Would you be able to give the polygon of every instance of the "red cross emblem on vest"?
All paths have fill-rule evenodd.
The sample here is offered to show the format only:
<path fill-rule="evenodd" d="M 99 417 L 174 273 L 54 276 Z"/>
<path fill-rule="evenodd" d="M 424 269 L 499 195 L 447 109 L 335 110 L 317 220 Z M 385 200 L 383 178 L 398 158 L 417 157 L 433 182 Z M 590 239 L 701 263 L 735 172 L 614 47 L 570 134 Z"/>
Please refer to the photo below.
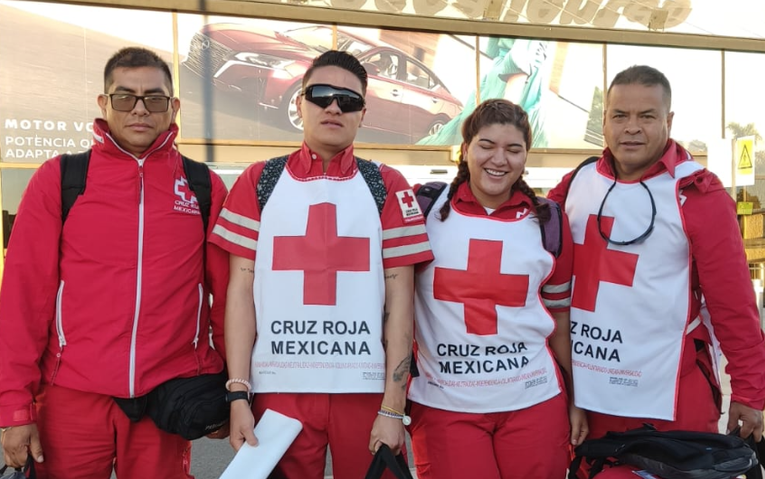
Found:
<path fill-rule="evenodd" d="M 409 191 L 405 191 L 401 197 L 401 201 L 406 204 L 407 207 L 410 208 L 413 206 L 415 200 L 414 197 L 409 194 Z"/>
<path fill-rule="evenodd" d="M 503 245 L 502 241 L 470 239 L 467 270 L 461 270 L 436 267 L 434 273 L 434 297 L 439 300 L 464 303 L 464 317 L 468 334 L 483 335 L 496 335 L 498 319 L 496 306 L 521 307 L 525 305 L 529 286 L 529 275 L 504 274 L 500 272 Z"/>
<path fill-rule="evenodd" d="M 572 306 L 587 311 L 594 312 L 600 283 L 605 282 L 632 287 L 639 255 L 608 249 L 608 244 L 598 232 L 597 215 L 590 215 L 587 222 L 583 244 L 574 244 L 574 254 L 573 275 L 576 279 L 573 290 L 572 301 Z M 614 221 L 613 217 L 601 216 L 601 225 L 606 236 L 610 236 Z"/>
<path fill-rule="evenodd" d="M 274 237 L 272 270 L 277 271 L 304 271 L 303 299 L 305 305 L 335 305 L 337 292 L 337 275 L 339 271 L 357 272 L 370 271 L 370 238 L 338 236 L 336 204 L 322 203 L 309 206 L 306 232 L 305 236 L 282 236 Z"/>

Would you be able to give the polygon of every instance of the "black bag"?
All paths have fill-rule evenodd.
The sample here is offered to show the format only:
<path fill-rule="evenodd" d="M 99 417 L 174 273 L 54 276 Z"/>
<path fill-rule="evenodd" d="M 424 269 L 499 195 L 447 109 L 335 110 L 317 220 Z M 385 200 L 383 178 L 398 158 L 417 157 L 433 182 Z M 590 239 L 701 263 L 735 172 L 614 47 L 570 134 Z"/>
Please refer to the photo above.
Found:
<path fill-rule="evenodd" d="M 397 479 L 413 479 L 409 468 L 401 454 L 394 456 L 388 445 L 382 444 L 375 454 L 365 477 L 365 479 L 380 479 L 386 469 L 390 470 Z"/>
<path fill-rule="evenodd" d="M 179 378 L 168 381 L 156 387 L 147 397 L 146 412 L 159 428 L 167 432 L 179 435 L 188 440 L 194 440 L 216 431 L 229 420 L 229 404 L 226 400 L 226 393 L 225 384 L 228 376 L 225 371 L 217 374 L 207 374 L 189 378 Z"/>
<path fill-rule="evenodd" d="M 36 474 L 34 466 L 34 461 L 30 454 L 23 469 L 16 469 L 9 473 L 11 474 L 5 474 L 9 466 L 5 465 L 0 469 L 0 479 L 36 479 Z"/>
<path fill-rule="evenodd" d="M 592 466 L 588 477 L 592 478 L 601 471 L 605 464 L 626 464 L 636 466 L 665 479 L 729 479 L 745 472 L 758 465 L 755 453 L 739 436 L 687 431 L 657 431 L 651 426 L 647 425 L 641 428 L 619 433 L 609 432 L 603 438 L 587 440 L 575 449 L 576 456 L 569 469 L 569 479 L 575 479 L 583 458 Z"/>

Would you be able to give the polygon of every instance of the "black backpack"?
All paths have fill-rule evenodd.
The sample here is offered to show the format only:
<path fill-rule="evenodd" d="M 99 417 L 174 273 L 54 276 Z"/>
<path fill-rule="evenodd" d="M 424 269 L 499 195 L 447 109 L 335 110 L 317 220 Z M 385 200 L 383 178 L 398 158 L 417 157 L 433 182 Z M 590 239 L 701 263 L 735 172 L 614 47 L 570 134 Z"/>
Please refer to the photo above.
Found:
<path fill-rule="evenodd" d="M 562 217 L 560 207 L 556 202 L 543 197 L 537 197 L 538 200 L 549 205 L 551 216 L 549 220 L 543 224 L 540 221 L 540 228 L 544 249 L 558 258 L 561 252 L 562 243 L 561 239 L 562 223 Z M 428 182 L 420 187 L 416 194 L 417 199 L 424 216 L 427 217 L 435 201 L 447 186 L 445 182 Z"/>
<path fill-rule="evenodd" d="M 286 165 L 289 155 L 267 160 L 256 186 L 256 190 L 261 214 L 277 183 Z M 366 183 L 375 201 L 379 213 L 381 216 L 387 197 L 387 191 L 378 166 L 372 161 L 355 157 L 356 162 L 358 169 Z"/>
<path fill-rule="evenodd" d="M 79 196 L 83 194 L 85 190 L 91 150 L 74 154 L 64 154 L 60 156 L 61 176 L 62 222 L 65 222 L 72 207 Z M 211 182 L 209 169 L 207 165 L 190 159 L 182 155 L 182 161 L 185 175 L 188 181 L 190 189 L 194 192 L 199 206 L 204 230 L 206 236 L 211 206 Z"/>
<path fill-rule="evenodd" d="M 726 435 L 713 433 L 686 431 L 658 431 L 649 424 L 644 427 L 623 432 L 609 432 L 603 438 L 586 440 L 575 449 L 575 457 L 569 469 L 569 479 L 576 479 L 576 474 L 583 459 L 591 465 L 589 479 L 594 477 L 607 465 L 625 464 L 639 467 L 664 479 L 731 479 L 758 466 L 756 453 L 745 441 L 734 434 Z"/>

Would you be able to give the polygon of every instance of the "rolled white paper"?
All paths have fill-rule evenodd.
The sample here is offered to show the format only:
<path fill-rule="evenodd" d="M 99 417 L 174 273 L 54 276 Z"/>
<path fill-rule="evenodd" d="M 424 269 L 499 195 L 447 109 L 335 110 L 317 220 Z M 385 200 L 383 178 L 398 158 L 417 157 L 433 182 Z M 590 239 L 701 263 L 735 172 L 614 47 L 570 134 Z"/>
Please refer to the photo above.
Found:
<path fill-rule="evenodd" d="M 300 421 L 281 414 L 272 410 L 267 409 L 256 426 L 254 432 L 259 444 L 254 447 L 244 443 L 220 477 L 220 479 L 266 479 L 302 429 L 302 425 Z"/>

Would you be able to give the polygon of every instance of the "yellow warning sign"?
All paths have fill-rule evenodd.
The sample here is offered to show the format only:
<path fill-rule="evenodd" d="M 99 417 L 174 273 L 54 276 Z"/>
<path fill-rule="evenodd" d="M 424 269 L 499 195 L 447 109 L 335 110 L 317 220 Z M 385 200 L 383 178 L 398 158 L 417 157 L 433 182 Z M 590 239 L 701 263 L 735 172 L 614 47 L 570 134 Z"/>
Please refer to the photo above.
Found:
<path fill-rule="evenodd" d="M 737 169 L 739 175 L 753 175 L 753 169 L 752 155 L 753 151 L 753 137 L 748 137 L 746 138 L 740 138 L 736 140 L 736 149 Z"/>
<path fill-rule="evenodd" d="M 737 202 L 737 214 L 740 215 L 752 215 L 753 211 L 753 202 Z"/>

